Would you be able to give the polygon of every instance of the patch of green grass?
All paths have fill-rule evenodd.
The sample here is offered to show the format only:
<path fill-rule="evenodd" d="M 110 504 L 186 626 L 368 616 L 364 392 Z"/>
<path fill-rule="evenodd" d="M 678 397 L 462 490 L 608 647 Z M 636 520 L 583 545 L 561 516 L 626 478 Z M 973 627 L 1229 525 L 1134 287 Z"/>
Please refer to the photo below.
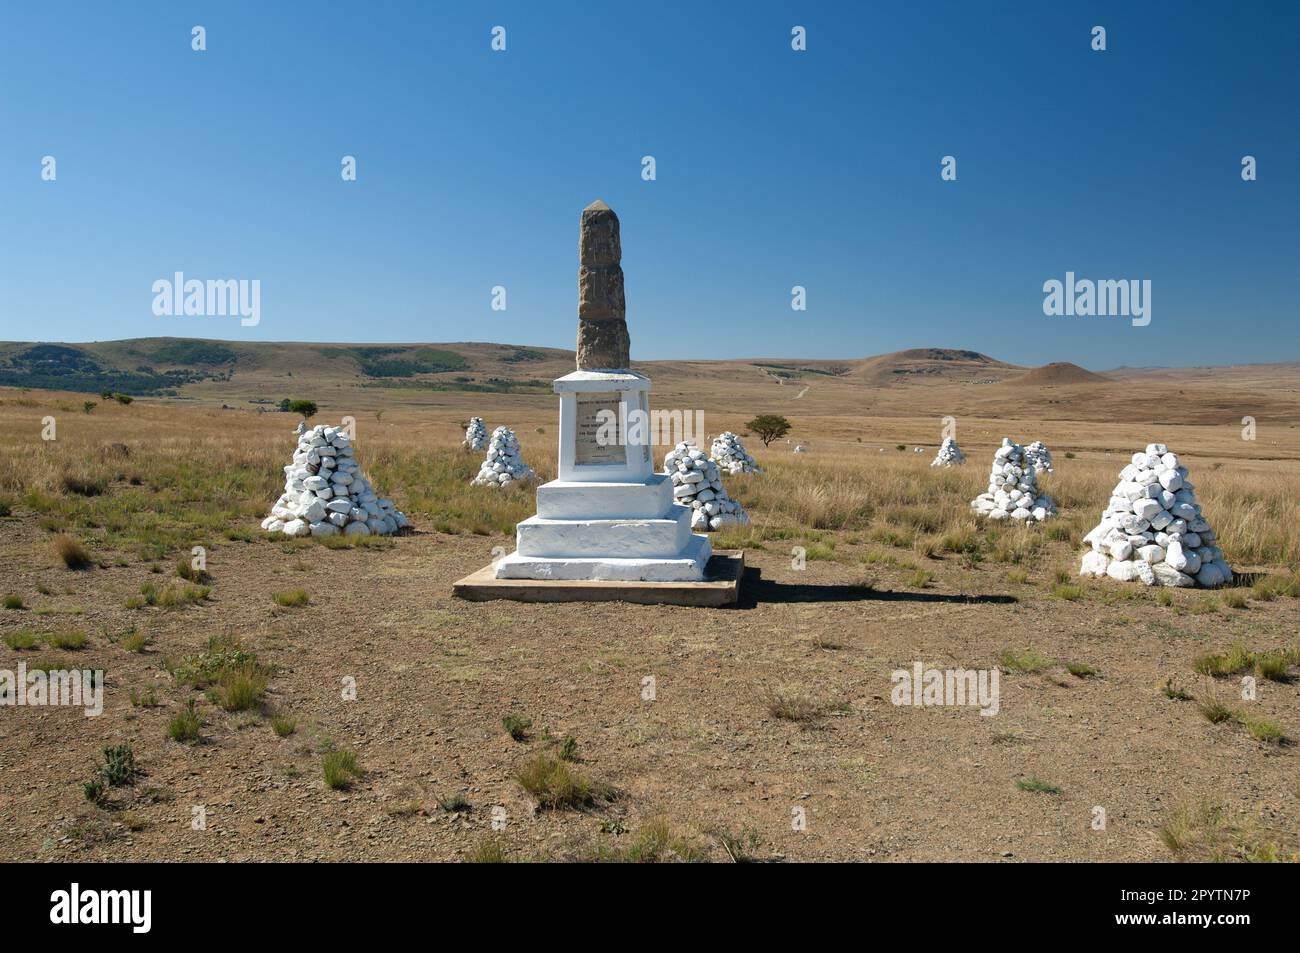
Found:
<path fill-rule="evenodd" d="M 169 585 L 160 589 L 153 583 L 147 582 L 141 585 L 139 597 L 132 597 L 127 600 L 126 607 L 130 609 L 138 609 L 147 606 L 155 606 L 165 608 L 174 608 L 201 603 L 209 598 L 212 587 L 197 585 Z"/>
<path fill-rule="evenodd" d="M 1219 606 L 1218 600 L 1212 597 L 1205 597 L 1192 605 L 1188 611 L 1194 615 L 1214 614 L 1218 612 Z"/>
<path fill-rule="evenodd" d="M 283 607 L 297 607 L 309 604 L 310 600 L 310 595 L 306 590 L 299 588 L 297 589 L 273 593 L 272 598 L 275 603 Z"/>
<path fill-rule="evenodd" d="M 71 632 L 51 633 L 47 634 L 45 638 L 47 644 L 51 649 L 68 650 L 80 650 L 86 646 L 88 639 L 86 633 L 79 631 L 69 631 Z"/>
<path fill-rule="evenodd" d="M 322 759 L 322 767 L 324 779 L 329 788 L 336 790 L 347 790 L 355 779 L 363 773 L 357 764 L 355 754 L 346 748 L 326 752 Z"/>
<path fill-rule="evenodd" d="M 140 653 L 146 648 L 150 641 L 150 637 L 145 633 L 139 632 L 132 628 L 120 638 L 119 643 L 120 647 L 129 652 L 134 653 Z"/>
<path fill-rule="evenodd" d="M 1242 645 L 1234 645 L 1225 653 L 1212 653 L 1200 656 L 1194 660 L 1193 667 L 1196 672 L 1203 675 L 1218 677 L 1245 673 L 1254 667 L 1255 660 L 1253 654 Z"/>
<path fill-rule="evenodd" d="M 1022 585 L 1028 582 L 1028 573 L 1024 569 L 1014 568 L 1006 572 L 1006 580 L 1013 585 Z"/>
<path fill-rule="evenodd" d="M 1281 725 L 1274 721 L 1265 718 L 1239 714 L 1238 719 L 1254 739 L 1268 743 L 1280 743 L 1287 739 Z"/>
<path fill-rule="evenodd" d="M 1155 595 L 1155 603 L 1159 606 L 1168 608 L 1174 604 L 1174 598 L 1171 592 L 1165 588 L 1160 588 Z"/>
<path fill-rule="evenodd" d="M 14 631 L 6 633 L 3 637 L 3 641 L 10 649 L 17 650 L 25 650 L 34 648 L 37 644 L 38 640 L 36 634 L 26 631 Z"/>
<path fill-rule="evenodd" d="M 202 726 L 201 720 L 195 710 L 194 701 L 190 699 L 184 707 L 169 720 L 167 734 L 170 739 L 179 743 L 195 743 L 199 738 L 200 730 Z"/>
<path fill-rule="evenodd" d="M 133 707 L 152 708 L 159 707 L 161 703 L 156 691 L 152 688 L 141 691 L 132 688 L 130 695 L 130 702 Z"/>
<path fill-rule="evenodd" d="M 1049 541 L 1070 542 L 1073 540 L 1074 533 L 1072 528 L 1067 524 L 1057 521 L 1057 522 L 1048 522 L 1044 529 L 1044 535 Z"/>
<path fill-rule="evenodd" d="M 183 558 L 177 562 L 175 571 L 177 577 L 192 583 L 199 584 L 204 584 L 211 581 L 210 575 L 204 570 L 195 569 L 192 565 L 191 561 Z"/>
<path fill-rule="evenodd" d="M 1300 854 L 1293 845 L 1285 846 L 1282 838 L 1295 836 L 1267 828 L 1255 818 L 1230 814 L 1222 805 L 1206 801 L 1194 804 L 1178 804 L 1171 810 L 1168 818 L 1160 829 L 1160 839 L 1178 860 L 1196 862 L 1300 862 Z"/>
<path fill-rule="evenodd" d="M 1030 792 L 1052 794 L 1054 795 L 1062 793 L 1062 789 L 1058 786 L 1042 780 L 1036 777 L 1032 776 L 1027 779 L 1016 779 L 1016 785 L 1019 790 Z"/>
<path fill-rule="evenodd" d="M 923 589 L 928 587 L 934 577 L 934 573 L 923 569 L 918 569 L 911 576 L 908 583 L 911 588 Z"/>
<path fill-rule="evenodd" d="M 1026 674 L 1038 672 L 1047 668 L 1052 664 L 1050 660 L 1034 649 L 1027 649 L 1020 651 L 1005 649 L 999 654 L 999 663 L 1004 670 L 1015 673 Z"/>
<path fill-rule="evenodd" d="M 1193 696 L 1180 686 L 1175 683 L 1171 676 L 1166 682 L 1162 690 L 1165 697 L 1171 700 L 1182 701 L 1191 701 Z"/>
<path fill-rule="evenodd" d="M 1248 608 L 1248 601 L 1245 595 L 1238 591 L 1229 591 L 1224 593 L 1223 598 L 1223 602 L 1228 608 L 1241 610 Z"/>
<path fill-rule="evenodd" d="M 613 799 L 615 792 L 610 786 L 591 780 L 571 764 L 546 753 L 539 753 L 526 762 L 516 775 L 516 780 L 520 787 L 535 799 L 540 807 L 547 809 L 574 809 Z"/>
<path fill-rule="evenodd" d="M 1276 682 L 1290 682 L 1290 669 L 1295 660 L 1293 652 L 1283 651 L 1255 654 L 1255 669 L 1258 676 Z"/>
<path fill-rule="evenodd" d="M 503 717 L 501 723 L 508 735 L 517 742 L 524 742 L 529 736 L 529 730 L 532 726 L 532 720 L 523 716 L 511 713 Z"/>
<path fill-rule="evenodd" d="M 225 671 L 213 688 L 211 694 L 218 705 L 227 712 L 247 711 L 259 707 L 267 685 L 267 679 L 254 663 Z"/>
<path fill-rule="evenodd" d="M 489 864 L 508 863 L 509 859 L 499 840 L 495 838 L 485 838 L 475 846 L 468 858 L 469 863 Z"/>
<path fill-rule="evenodd" d="M 4 609 L 9 610 L 22 610 L 26 608 L 23 598 L 18 595 L 8 595 L 3 598 L 2 604 Z"/>
<path fill-rule="evenodd" d="M 280 713 L 273 716 L 271 720 L 271 725 L 275 734 L 281 738 L 290 736 L 296 732 L 297 723 L 296 719 L 286 714 Z"/>
<path fill-rule="evenodd" d="M 1072 663 L 1066 663 L 1066 670 L 1071 674 L 1082 679 L 1094 678 L 1100 676 L 1098 670 L 1089 665 L 1082 663 Z"/>
<path fill-rule="evenodd" d="M 1083 587 L 1076 584 L 1067 584 L 1057 583 L 1052 588 L 1052 595 L 1063 600 L 1070 601 L 1077 601 L 1083 597 L 1084 593 Z"/>

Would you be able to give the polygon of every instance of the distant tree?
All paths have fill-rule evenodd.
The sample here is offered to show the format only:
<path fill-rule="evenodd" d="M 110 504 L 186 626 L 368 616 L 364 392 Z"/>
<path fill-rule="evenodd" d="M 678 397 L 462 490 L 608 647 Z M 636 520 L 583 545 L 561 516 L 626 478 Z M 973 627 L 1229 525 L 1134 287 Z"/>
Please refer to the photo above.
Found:
<path fill-rule="evenodd" d="M 283 398 L 279 403 L 279 410 L 282 412 L 289 412 L 291 402 L 289 398 Z"/>
<path fill-rule="evenodd" d="M 89 414 L 98 406 L 97 402 L 87 400 L 83 404 L 83 413 Z"/>
<path fill-rule="evenodd" d="M 115 393 L 110 396 L 123 406 L 131 404 L 133 400 L 132 396 L 122 393 Z"/>
<path fill-rule="evenodd" d="M 316 402 L 308 400 L 296 400 L 290 402 L 288 408 L 290 412 L 299 414 L 308 420 L 317 413 L 318 409 Z"/>
<path fill-rule="evenodd" d="M 784 416 L 773 414 L 763 414 L 755 417 L 745 425 L 752 432 L 758 435 L 765 447 L 775 440 L 784 436 L 791 430 L 791 424 Z"/>

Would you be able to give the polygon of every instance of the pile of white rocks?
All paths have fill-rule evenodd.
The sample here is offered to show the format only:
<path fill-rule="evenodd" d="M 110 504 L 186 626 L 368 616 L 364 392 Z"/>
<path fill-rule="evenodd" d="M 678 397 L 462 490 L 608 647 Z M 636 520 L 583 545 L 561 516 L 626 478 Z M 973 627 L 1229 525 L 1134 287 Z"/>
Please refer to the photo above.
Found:
<path fill-rule="evenodd" d="M 715 530 L 726 524 L 748 524 L 749 518 L 739 503 L 730 499 L 722 486 L 719 466 L 690 442 L 681 442 L 665 456 L 664 467 L 672 482 L 674 502 L 692 507 L 691 529 L 704 531 Z"/>
<path fill-rule="evenodd" d="M 514 432 L 506 427 L 502 426 L 496 428 L 492 433 L 485 457 L 479 472 L 472 481 L 472 485 L 505 486 L 513 483 L 532 481 L 535 477 L 535 473 L 522 459 L 519 442 Z"/>
<path fill-rule="evenodd" d="M 1051 452 L 1045 444 L 1040 441 L 1035 441 L 1024 448 L 1026 460 L 1032 466 L 1036 473 L 1046 472 L 1050 473 L 1054 472 L 1052 464 Z"/>
<path fill-rule="evenodd" d="M 953 437 L 945 437 L 931 465 L 932 467 L 937 466 L 949 467 L 964 464 L 966 459 L 964 454 L 960 449 Z"/>
<path fill-rule="evenodd" d="M 1120 581 L 1140 581 L 1148 585 L 1215 587 L 1231 581 L 1234 573 L 1215 544 L 1215 535 L 1195 498 L 1193 485 L 1187 480 L 1188 470 L 1164 444 L 1149 444 L 1144 452 L 1135 453 L 1122 472 L 1099 524 L 1083 538 L 1091 547 L 1082 560 L 1080 575 L 1109 576 Z"/>
<path fill-rule="evenodd" d="M 463 446 L 473 451 L 482 451 L 488 445 L 488 436 L 484 420 L 476 416 L 471 418 L 466 429 Z"/>
<path fill-rule="evenodd" d="M 284 492 L 261 525 L 264 530 L 283 533 L 288 536 L 371 535 L 390 535 L 407 526 L 408 521 L 389 499 L 378 498 L 355 460 L 347 432 L 342 428 L 318 425 L 310 429 L 302 428 L 291 464 L 284 467 L 286 480 Z"/>
<path fill-rule="evenodd" d="M 995 453 L 989 479 L 988 490 L 972 501 L 971 506 L 979 515 L 998 520 L 1009 518 L 1029 524 L 1040 522 L 1056 513 L 1056 507 L 1051 498 L 1039 490 L 1035 470 L 1026 457 L 1025 448 L 1004 437 L 1001 445 Z"/>
<path fill-rule="evenodd" d="M 711 442 L 710 459 L 721 469 L 730 474 L 760 472 L 753 457 L 748 453 L 738 435 L 728 431 L 720 434 Z"/>

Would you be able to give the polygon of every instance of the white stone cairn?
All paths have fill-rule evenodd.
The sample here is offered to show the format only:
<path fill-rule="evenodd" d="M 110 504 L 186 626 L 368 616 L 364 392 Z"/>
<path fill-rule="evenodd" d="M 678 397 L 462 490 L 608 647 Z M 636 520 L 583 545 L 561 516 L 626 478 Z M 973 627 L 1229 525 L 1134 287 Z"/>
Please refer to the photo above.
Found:
<path fill-rule="evenodd" d="M 797 454 L 801 454 L 806 452 L 806 448 L 802 445 L 796 445 L 792 452 Z"/>
<path fill-rule="evenodd" d="M 1036 441 L 1025 447 L 1025 458 L 1037 473 L 1045 472 L 1054 473 L 1051 452 L 1042 441 Z"/>
<path fill-rule="evenodd" d="M 1135 453 L 1122 471 L 1100 523 L 1083 538 L 1090 548 L 1083 557 L 1079 575 L 1099 577 L 1104 575 L 1123 582 L 1140 581 L 1148 585 L 1213 588 L 1232 581 L 1233 573 L 1216 541 L 1216 536 L 1202 513 L 1186 469 L 1165 444 L 1148 444 L 1144 452 Z"/>
<path fill-rule="evenodd" d="M 729 474 L 762 472 L 744 446 L 739 436 L 727 430 L 713 439 L 710 451 L 710 459 L 722 470 Z"/>
<path fill-rule="evenodd" d="M 981 516 L 996 520 L 1011 519 L 1029 524 L 1040 522 L 1057 513 L 1055 503 L 1038 488 L 1035 469 L 1026 459 L 1025 449 L 1008 438 L 1004 438 L 1001 445 L 995 453 L 989 479 L 988 490 L 972 501 L 971 506 Z"/>
<path fill-rule="evenodd" d="M 749 519 L 742 506 L 736 501 L 731 500 L 722 486 L 719 466 L 690 442 L 681 442 L 665 456 L 664 469 L 672 482 L 674 502 L 692 508 L 691 529 L 703 531 L 716 530 L 726 524 L 747 524 Z"/>
<path fill-rule="evenodd" d="M 535 479 L 535 473 L 522 459 L 518 439 L 514 432 L 507 427 L 501 426 L 493 430 L 484 461 L 478 473 L 472 481 L 472 485 L 487 486 L 504 486 L 519 482 L 527 482 Z"/>
<path fill-rule="evenodd" d="M 937 466 L 948 467 L 962 465 L 966 462 L 965 454 L 961 451 L 954 438 L 945 437 L 931 465 L 933 467 Z"/>
<path fill-rule="evenodd" d="M 354 457 L 346 429 L 323 425 L 317 425 L 300 433 L 292 464 L 284 466 L 285 490 L 261 525 L 265 531 L 283 533 L 288 536 L 373 535 L 390 535 L 409 525 L 407 519 L 388 498 L 378 498 Z"/>
<path fill-rule="evenodd" d="M 473 451 L 483 451 L 488 445 L 488 435 L 484 421 L 481 417 L 476 416 L 471 418 L 466 429 L 463 446 Z"/>

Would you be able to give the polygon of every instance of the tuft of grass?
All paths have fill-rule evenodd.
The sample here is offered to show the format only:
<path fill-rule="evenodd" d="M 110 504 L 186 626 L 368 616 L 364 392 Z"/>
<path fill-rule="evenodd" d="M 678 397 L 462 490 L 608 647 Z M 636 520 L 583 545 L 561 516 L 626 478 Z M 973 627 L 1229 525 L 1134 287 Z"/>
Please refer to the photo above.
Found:
<path fill-rule="evenodd" d="M 86 646 L 88 639 L 85 633 L 80 631 L 47 634 L 45 638 L 47 644 L 51 649 L 70 650 L 80 650 Z"/>
<path fill-rule="evenodd" d="M 2 604 L 4 609 L 11 610 L 22 610 L 26 608 L 23 598 L 18 595 L 8 595 L 3 598 Z"/>
<path fill-rule="evenodd" d="M 1242 593 L 1238 591 L 1228 591 L 1223 594 L 1223 602 L 1228 608 L 1242 610 L 1248 608 L 1248 601 L 1246 596 Z"/>
<path fill-rule="evenodd" d="M 529 730 L 532 726 L 532 720 L 523 716 L 511 713 L 504 716 L 501 721 L 503 727 L 509 736 L 517 742 L 524 742 L 529 736 Z"/>
<path fill-rule="evenodd" d="M 463 794 L 458 793 L 445 798 L 439 799 L 438 803 L 441 810 L 447 813 L 467 813 L 472 810 L 472 805 Z"/>
<path fill-rule="evenodd" d="M 1212 724 L 1220 724 L 1234 719 L 1237 715 L 1234 710 L 1217 699 L 1202 699 L 1197 702 L 1197 707 L 1201 714 Z"/>
<path fill-rule="evenodd" d="M 167 734 L 170 739 L 179 743 L 193 743 L 198 740 L 201 727 L 201 720 L 195 710 L 194 701 L 190 700 L 187 704 L 168 721 Z"/>
<path fill-rule="evenodd" d="M 273 593 L 272 597 L 275 603 L 283 607 L 297 607 L 307 605 L 310 601 L 310 595 L 306 590 L 300 588 L 292 590 Z"/>
<path fill-rule="evenodd" d="M 130 695 L 130 702 L 133 707 L 152 708 L 160 707 L 161 702 L 155 690 L 150 688 L 143 691 L 139 691 L 132 689 Z"/>
<path fill-rule="evenodd" d="M 1011 673 L 1029 674 L 1039 672 L 1051 665 L 1050 660 L 1034 649 L 1026 649 L 1018 652 L 1007 648 L 999 656 L 999 663 L 1004 670 Z"/>
<path fill-rule="evenodd" d="M 150 642 L 150 637 L 145 633 L 137 631 L 133 628 L 121 637 L 119 644 L 124 650 L 133 653 L 138 653 L 142 652 Z"/>
<path fill-rule="evenodd" d="M 1212 597 L 1205 597 L 1191 606 L 1189 612 L 1194 615 L 1213 614 L 1217 613 L 1219 608 L 1219 604 L 1218 600 Z"/>
<path fill-rule="evenodd" d="M 336 790 L 347 790 L 351 785 L 353 780 L 361 775 L 363 771 L 357 766 L 355 754 L 346 748 L 326 752 L 322 759 L 322 767 L 324 779 L 329 788 Z"/>
<path fill-rule="evenodd" d="M 1194 659 L 1193 668 L 1199 674 L 1215 677 L 1220 677 L 1244 673 L 1254 668 L 1255 660 L 1253 654 L 1243 646 L 1239 644 L 1232 646 L 1226 653 L 1210 653 Z"/>
<path fill-rule="evenodd" d="M 267 685 L 267 679 L 254 663 L 226 670 L 211 691 L 219 707 L 228 712 L 250 711 L 259 706 Z"/>
<path fill-rule="evenodd" d="M 1255 655 L 1255 669 L 1258 676 L 1276 682 L 1286 682 L 1290 681 L 1289 669 L 1295 660 L 1295 653 L 1286 651 L 1275 651 Z"/>
<path fill-rule="evenodd" d="M 534 798 L 540 807 L 547 809 L 577 809 L 613 799 L 615 792 L 610 786 L 590 780 L 581 771 L 570 764 L 546 753 L 539 753 L 526 762 L 516 775 L 516 780 L 522 789 Z"/>
<path fill-rule="evenodd" d="M 911 576 L 908 583 L 910 587 L 920 589 L 927 588 L 934 577 L 934 573 L 923 569 L 918 569 Z"/>
<path fill-rule="evenodd" d="M 1286 740 L 1285 732 L 1281 725 L 1274 721 L 1268 719 L 1242 714 L 1238 714 L 1238 720 L 1255 740 L 1268 743 L 1281 743 Z"/>
<path fill-rule="evenodd" d="M 1171 607 L 1174 603 L 1174 598 L 1171 592 L 1165 588 L 1161 588 L 1156 592 L 1155 601 L 1158 606 L 1165 607 Z"/>
<path fill-rule="evenodd" d="M 1014 568 L 1006 572 L 1006 580 L 1013 585 L 1024 585 L 1028 580 L 1028 573 L 1024 569 Z"/>
<path fill-rule="evenodd" d="M 499 840 L 492 838 L 486 838 L 478 843 L 469 856 L 468 861 L 472 863 L 494 864 L 510 862 L 507 855 Z"/>
<path fill-rule="evenodd" d="M 93 564 L 93 560 L 89 552 L 83 544 L 73 537 L 65 534 L 61 534 L 55 537 L 52 544 L 56 554 L 69 570 L 79 571 L 89 569 Z"/>
<path fill-rule="evenodd" d="M 802 723 L 815 721 L 828 713 L 832 707 L 820 700 L 799 692 L 788 690 L 775 690 L 769 693 L 767 700 L 767 709 L 770 715 L 780 720 Z"/>
<path fill-rule="evenodd" d="M 287 737 L 295 733 L 297 725 L 296 719 L 286 714 L 280 713 L 273 716 L 271 720 L 271 725 L 275 734 L 282 738 Z"/>
<path fill-rule="evenodd" d="M 1300 862 L 1300 851 L 1294 843 L 1294 834 L 1270 830 L 1253 817 L 1230 814 L 1222 805 L 1207 801 L 1195 803 L 1181 803 L 1174 807 L 1159 832 L 1161 841 L 1177 860 L 1197 862 Z M 1282 838 L 1291 837 L 1292 843 L 1286 844 Z"/>
<path fill-rule="evenodd" d="M 194 568 L 189 560 L 182 558 L 176 563 L 176 576 L 191 583 L 202 584 L 210 582 L 212 577 L 204 570 L 199 570 Z"/>
<path fill-rule="evenodd" d="M 10 649 L 17 650 L 25 650 L 34 648 L 37 644 L 37 636 L 33 633 L 25 631 L 15 631 L 6 633 L 3 637 L 3 641 Z"/>
<path fill-rule="evenodd" d="M 1062 789 L 1058 786 L 1042 780 L 1036 777 L 1032 776 L 1027 779 L 1016 779 L 1016 785 L 1019 790 L 1038 793 L 1043 793 L 1056 795 L 1062 793 Z"/>
<path fill-rule="evenodd" d="M 1053 585 L 1051 592 L 1054 597 L 1069 601 L 1077 601 L 1083 597 L 1084 593 L 1083 587 L 1077 584 L 1069 584 L 1057 583 Z"/>
<path fill-rule="evenodd" d="M 1180 686 L 1175 683 L 1171 676 L 1166 682 L 1162 690 L 1162 692 L 1167 699 L 1178 701 L 1191 701 L 1193 696 Z"/>
<path fill-rule="evenodd" d="M 1082 679 L 1094 678 L 1100 676 L 1098 670 L 1084 663 L 1067 663 L 1065 667 L 1070 674 Z"/>

